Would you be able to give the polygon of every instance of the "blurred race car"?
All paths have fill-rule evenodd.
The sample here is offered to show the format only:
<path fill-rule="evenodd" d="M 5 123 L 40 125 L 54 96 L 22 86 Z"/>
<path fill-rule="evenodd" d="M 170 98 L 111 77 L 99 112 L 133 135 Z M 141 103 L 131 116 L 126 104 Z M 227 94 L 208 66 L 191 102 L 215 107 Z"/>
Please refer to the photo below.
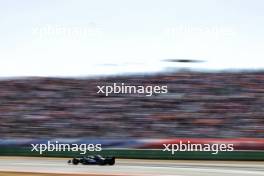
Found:
<path fill-rule="evenodd" d="M 68 161 L 69 164 L 71 164 L 71 163 L 75 165 L 78 165 L 80 163 L 84 165 L 114 165 L 115 163 L 115 157 L 103 157 L 100 155 L 93 155 L 91 156 L 87 156 L 78 158 L 74 158 Z"/>

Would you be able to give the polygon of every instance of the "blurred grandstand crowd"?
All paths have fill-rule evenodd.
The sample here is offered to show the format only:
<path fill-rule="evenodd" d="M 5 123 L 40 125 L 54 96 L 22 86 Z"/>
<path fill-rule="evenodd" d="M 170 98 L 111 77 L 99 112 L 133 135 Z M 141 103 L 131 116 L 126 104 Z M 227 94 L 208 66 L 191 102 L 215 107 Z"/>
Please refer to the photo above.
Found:
<path fill-rule="evenodd" d="M 52 137 L 73 138 L 141 138 L 194 137 L 264 137 L 264 72 L 223 72 L 213 73 L 187 72 L 169 73 L 158 75 L 128 76 L 90 78 L 25 78 L 0 80 L 0 130 L 1 138 L 23 137 L 28 138 L 48 138 Z M 168 85 L 168 93 L 155 95 L 148 97 L 144 95 L 111 95 L 106 97 L 97 93 L 97 85 L 106 85 L 113 82 L 135 85 Z"/>

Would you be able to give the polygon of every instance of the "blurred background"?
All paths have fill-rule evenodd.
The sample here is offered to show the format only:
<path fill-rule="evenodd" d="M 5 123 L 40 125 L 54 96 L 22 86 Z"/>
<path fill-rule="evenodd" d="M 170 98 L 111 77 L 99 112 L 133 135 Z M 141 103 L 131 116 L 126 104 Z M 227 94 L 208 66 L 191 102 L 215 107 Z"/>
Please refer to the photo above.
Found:
<path fill-rule="evenodd" d="M 84 78 L 23 78 L 0 81 L 0 110 L 1 138 L 108 138 L 116 138 L 120 139 L 135 138 L 160 138 L 183 137 L 195 137 L 202 138 L 206 137 L 229 138 L 247 137 L 264 138 L 264 75 L 264 71 L 228 72 L 217 72 L 211 73 L 187 71 L 181 71 L 174 73 L 165 73 L 146 75 L 136 75 L 112 77 Z M 168 94 L 155 94 L 150 97 L 140 94 L 111 94 L 107 97 L 101 94 L 97 94 L 97 85 L 107 85 L 111 83 L 124 83 L 131 85 L 141 85 L 145 86 L 154 85 L 168 85 Z"/>
<path fill-rule="evenodd" d="M 0 0 L 0 143 L 0 147 L 27 146 L 31 143 L 37 143 L 58 139 L 63 142 L 94 143 L 102 143 L 103 147 L 116 148 L 160 148 L 165 140 L 178 139 L 191 140 L 200 143 L 208 142 L 213 143 L 235 143 L 235 150 L 264 150 L 264 63 L 263 59 L 264 55 L 264 22 L 263 1 L 259 0 L 248 1 L 244 0 L 189 0 L 185 1 L 175 0 L 137 0 L 133 1 L 111 0 L 88 1 L 54 0 L 39 1 L 27 0 L 22 1 L 14 0 L 6 1 Z M 106 97 L 97 93 L 97 85 L 106 85 L 113 83 L 121 83 L 147 86 L 168 85 L 168 94 L 157 94 L 150 97 L 137 94 L 129 95 L 117 94 Z M 17 150 L 10 150 L 8 154 L 15 154 Z M 0 156 L 8 153 L 1 149 Z M 262 152 L 260 159 L 264 159 Z"/>

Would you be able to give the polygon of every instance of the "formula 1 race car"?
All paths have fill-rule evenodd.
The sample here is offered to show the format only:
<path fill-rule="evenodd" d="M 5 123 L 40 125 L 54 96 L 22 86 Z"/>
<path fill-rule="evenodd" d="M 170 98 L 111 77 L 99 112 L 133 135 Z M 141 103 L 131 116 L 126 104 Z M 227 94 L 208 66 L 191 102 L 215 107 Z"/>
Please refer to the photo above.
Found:
<path fill-rule="evenodd" d="M 87 156 L 78 158 L 74 158 L 68 161 L 69 164 L 71 164 L 71 163 L 75 165 L 78 165 L 80 163 L 84 165 L 114 165 L 115 163 L 115 157 L 103 157 L 99 155 L 93 155 L 91 156 Z"/>

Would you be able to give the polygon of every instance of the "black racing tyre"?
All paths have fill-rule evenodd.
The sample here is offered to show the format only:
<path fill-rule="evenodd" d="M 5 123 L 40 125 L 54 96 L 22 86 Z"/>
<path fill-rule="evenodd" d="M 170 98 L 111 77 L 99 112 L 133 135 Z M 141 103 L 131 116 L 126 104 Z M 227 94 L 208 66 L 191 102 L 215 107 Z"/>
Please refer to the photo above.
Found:
<path fill-rule="evenodd" d="M 78 165 L 80 161 L 78 159 L 74 158 L 73 157 L 72 162 L 74 165 Z"/>
<path fill-rule="evenodd" d="M 111 158 L 113 159 L 109 160 L 108 164 L 110 165 L 114 165 L 115 163 L 115 158 Z"/>

